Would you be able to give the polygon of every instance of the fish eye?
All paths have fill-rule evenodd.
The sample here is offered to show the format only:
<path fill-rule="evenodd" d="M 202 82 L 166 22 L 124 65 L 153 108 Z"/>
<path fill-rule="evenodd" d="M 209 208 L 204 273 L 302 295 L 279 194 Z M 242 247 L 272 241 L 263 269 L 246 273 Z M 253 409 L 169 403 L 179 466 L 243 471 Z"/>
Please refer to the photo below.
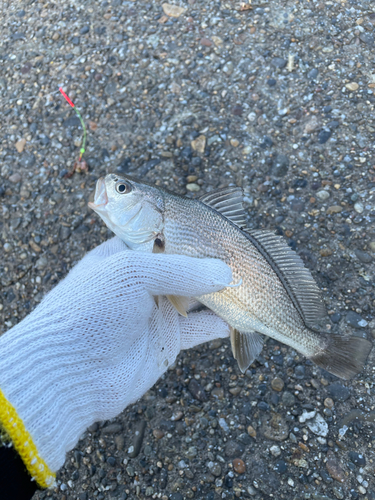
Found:
<path fill-rule="evenodd" d="M 124 181 L 118 181 L 115 186 L 116 191 L 120 194 L 126 194 L 130 192 L 131 190 L 131 185 Z"/>

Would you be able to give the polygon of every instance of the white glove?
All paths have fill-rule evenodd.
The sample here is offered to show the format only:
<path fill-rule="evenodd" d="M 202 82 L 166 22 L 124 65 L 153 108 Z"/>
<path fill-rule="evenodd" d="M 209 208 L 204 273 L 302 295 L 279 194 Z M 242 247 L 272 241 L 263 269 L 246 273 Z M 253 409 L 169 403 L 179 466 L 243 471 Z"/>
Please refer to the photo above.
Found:
<path fill-rule="evenodd" d="M 113 418 L 127 406 L 140 398 L 159 378 L 174 361 L 180 350 L 192 347 L 206 341 L 229 335 L 229 326 L 211 311 L 188 314 L 188 318 L 181 317 L 165 297 L 160 297 L 158 307 L 153 296 L 175 295 L 191 297 L 218 291 L 229 284 L 232 278 L 230 268 L 221 261 L 212 259 L 196 259 L 185 256 L 141 253 L 128 250 L 125 244 L 115 237 L 92 251 L 53 289 L 30 315 L 0 338 L 0 392 L 15 410 L 36 448 L 34 467 L 45 468 L 40 473 L 32 471 L 40 485 L 53 483 L 53 473 L 63 465 L 66 452 L 72 449 L 85 429 L 96 421 Z"/>

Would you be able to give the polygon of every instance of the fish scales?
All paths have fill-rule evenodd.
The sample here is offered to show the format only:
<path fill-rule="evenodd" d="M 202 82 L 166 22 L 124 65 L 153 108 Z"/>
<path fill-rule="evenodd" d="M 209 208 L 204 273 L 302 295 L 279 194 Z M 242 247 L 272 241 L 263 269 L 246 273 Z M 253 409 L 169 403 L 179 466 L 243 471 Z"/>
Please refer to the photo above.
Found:
<path fill-rule="evenodd" d="M 316 332 L 316 326 L 326 315 L 319 291 L 312 277 L 297 254 L 291 250 L 281 238 L 266 230 L 246 231 L 246 217 L 242 205 L 242 191 L 237 188 L 228 188 L 204 195 L 198 200 L 189 199 L 166 190 L 124 175 L 109 174 L 97 182 L 94 202 L 88 205 L 97 212 L 111 230 L 116 234 L 133 250 L 184 255 L 200 258 L 210 257 L 220 259 L 227 263 L 232 271 L 233 283 L 217 293 L 195 297 L 226 321 L 231 327 L 230 335 L 233 353 L 243 373 L 263 348 L 261 333 L 289 345 L 326 370 L 347 380 L 362 370 L 372 346 L 371 342 L 363 338 L 342 336 L 325 332 Z M 180 313 L 186 315 L 184 303 L 179 297 L 166 296 Z"/>
<path fill-rule="evenodd" d="M 180 253 L 194 257 L 209 257 L 221 259 L 231 267 L 234 284 L 242 281 L 242 285 L 196 298 L 201 302 L 215 312 L 232 326 L 242 332 L 257 331 L 282 342 L 287 343 L 307 356 L 313 355 L 321 344 L 321 337 L 313 332 L 309 337 L 301 335 L 305 325 L 289 297 L 283 285 L 270 265 L 254 246 L 246 233 L 209 207 L 192 199 L 177 197 L 165 198 L 165 253 Z M 199 220 L 199 224 L 191 223 Z"/>

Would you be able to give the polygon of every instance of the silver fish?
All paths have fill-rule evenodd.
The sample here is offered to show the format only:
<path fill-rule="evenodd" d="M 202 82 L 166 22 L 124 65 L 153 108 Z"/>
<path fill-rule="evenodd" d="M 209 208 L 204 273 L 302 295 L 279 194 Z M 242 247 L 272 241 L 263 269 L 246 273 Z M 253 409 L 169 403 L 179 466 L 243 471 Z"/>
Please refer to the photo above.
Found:
<path fill-rule="evenodd" d="M 140 251 L 185 255 L 200 258 L 208 257 L 221 259 L 232 268 L 233 284 L 218 292 L 195 298 L 216 313 L 230 325 L 232 350 L 242 372 L 246 370 L 263 348 L 263 334 L 292 347 L 324 369 L 344 379 L 349 379 L 362 370 L 372 346 L 371 342 L 363 338 L 342 336 L 317 332 L 317 325 L 327 316 L 318 287 L 298 255 L 292 251 L 282 238 L 267 230 L 246 230 L 246 216 L 242 203 L 243 194 L 241 188 L 227 188 L 204 195 L 197 199 L 190 199 L 124 175 L 109 174 L 97 182 L 94 202 L 88 204 L 104 221 L 108 227 L 132 249 Z M 178 297 L 168 297 L 181 314 L 186 314 L 183 301 Z"/>

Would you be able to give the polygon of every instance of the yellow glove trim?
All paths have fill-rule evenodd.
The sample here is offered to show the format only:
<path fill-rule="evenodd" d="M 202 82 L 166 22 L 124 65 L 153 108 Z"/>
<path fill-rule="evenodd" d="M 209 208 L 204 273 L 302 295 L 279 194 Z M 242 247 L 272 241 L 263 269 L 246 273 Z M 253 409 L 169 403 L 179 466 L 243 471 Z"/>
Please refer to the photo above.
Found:
<path fill-rule="evenodd" d="M 10 438 L 16 451 L 20 456 L 32 478 L 37 482 L 38 486 L 45 488 L 52 487 L 55 483 L 55 474 L 49 468 L 43 459 L 39 455 L 38 451 L 29 433 L 26 429 L 23 422 L 12 405 L 6 398 L 0 388 L 0 425 Z"/>

